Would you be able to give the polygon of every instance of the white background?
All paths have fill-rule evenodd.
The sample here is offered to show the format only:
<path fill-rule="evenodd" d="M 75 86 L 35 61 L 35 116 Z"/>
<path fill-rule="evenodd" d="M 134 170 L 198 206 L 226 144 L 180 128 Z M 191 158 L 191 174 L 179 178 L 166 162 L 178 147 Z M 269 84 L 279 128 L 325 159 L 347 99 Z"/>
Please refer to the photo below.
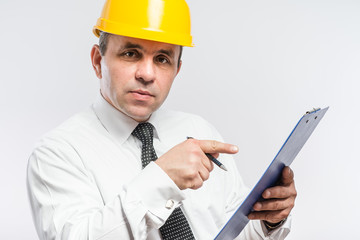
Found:
<path fill-rule="evenodd" d="M 292 165 L 295 172 L 298 195 L 293 213 L 293 227 L 288 239 L 326 240 L 358 239 L 360 183 L 359 171 L 360 125 L 359 103 L 360 77 L 360 1 L 348 0 L 241 0 L 188 0 L 192 15 L 195 48 L 185 48 L 182 70 L 174 84 L 165 107 L 199 114 L 215 125 L 227 141 L 238 145 L 241 151 L 235 156 L 239 170 L 247 184 L 252 187 L 263 172 L 303 113 L 313 107 L 331 107 L 325 117 Z M 98 91 L 98 81 L 92 70 L 90 62 L 90 48 L 97 40 L 90 31 L 100 13 L 103 1 L 87 0 L 75 0 L 50 1 L 40 0 L 24 1 L 0 0 L 1 46 L 0 59 L 1 79 L 0 98 L 1 110 L 0 127 L 1 156 L 0 181 L 1 196 L 0 213 L 0 239 L 37 239 L 33 225 L 26 190 L 26 164 L 34 144 L 39 137 L 75 113 L 89 106 L 93 101 Z"/>

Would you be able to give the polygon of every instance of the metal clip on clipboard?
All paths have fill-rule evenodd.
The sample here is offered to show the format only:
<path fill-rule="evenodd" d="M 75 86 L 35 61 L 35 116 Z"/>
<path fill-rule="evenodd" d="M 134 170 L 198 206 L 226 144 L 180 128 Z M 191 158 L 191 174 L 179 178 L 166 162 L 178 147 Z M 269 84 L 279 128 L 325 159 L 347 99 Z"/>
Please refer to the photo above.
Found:
<path fill-rule="evenodd" d="M 311 110 L 306 112 L 304 115 L 310 114 L 314 112 L 318 111 L 322 108 L 314 108 Z"/>

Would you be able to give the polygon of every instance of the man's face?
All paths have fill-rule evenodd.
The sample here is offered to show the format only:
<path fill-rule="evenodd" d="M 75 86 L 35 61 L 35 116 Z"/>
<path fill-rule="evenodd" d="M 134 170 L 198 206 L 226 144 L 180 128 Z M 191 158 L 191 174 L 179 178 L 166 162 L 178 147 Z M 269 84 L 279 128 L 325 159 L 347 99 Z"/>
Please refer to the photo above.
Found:
<path fill-rule="evenodd" d="M 179 71 L 178 63 L 178 59 L 180 52 L 180 47 L 175 45 L 133 38 L 115 35 L 110 35 L 108 41 L 107 48 L 103 57 L 99 56 L 100 61 L 100 73 L 95 69 L 100 80 L 100 87 L 103 97 L 118 110 L 139 122 L 146 121 L 154 111 L 158 109 L 165 100 L 169 92 L 174 79 Z M 100 50 L 95 46 L 95 51 Z"/>

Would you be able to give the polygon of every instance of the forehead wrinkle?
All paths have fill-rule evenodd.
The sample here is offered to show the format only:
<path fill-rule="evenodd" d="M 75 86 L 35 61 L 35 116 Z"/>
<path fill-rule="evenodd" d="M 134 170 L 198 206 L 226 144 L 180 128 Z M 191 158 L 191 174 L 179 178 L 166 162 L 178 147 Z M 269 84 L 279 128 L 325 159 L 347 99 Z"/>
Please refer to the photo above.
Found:
<path fill-rule="evenodd" d="M 128 49 L 132 48 L 144 50 L 143 46 L 142 46 L 139 44 L 134 43 L 130 42 L 126 42 L 122 47 L 121 45 L 121 49 Z"/>

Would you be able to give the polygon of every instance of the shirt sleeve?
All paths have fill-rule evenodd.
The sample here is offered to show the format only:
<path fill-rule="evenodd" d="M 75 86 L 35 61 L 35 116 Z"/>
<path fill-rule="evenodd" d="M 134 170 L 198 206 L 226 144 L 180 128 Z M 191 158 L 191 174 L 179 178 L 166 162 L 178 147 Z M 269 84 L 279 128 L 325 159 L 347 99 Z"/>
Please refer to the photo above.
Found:
<path fill-rule="evenodd" d="M 35 149 L 29 160 L 27 181 L 29 197 L 33 212 L 33 217 L 40 240 L 50 240 L 113 239 L 146 239 L 149 230 L 155 228 L 159 228 L 184 198 L 183 193 L 160 168 L 153 161 L 145 168 L 130 182 L 122 187 L 123 183 L 119 183 L 119 192 L 111 202 L 105 204 L 100 192 L 92 175 L 84 166 L 76 151 L 69 146 L 57 143 L 57 147 L 44 145 Z M 167 202 L 171 200 L 171 206 Z"/>

